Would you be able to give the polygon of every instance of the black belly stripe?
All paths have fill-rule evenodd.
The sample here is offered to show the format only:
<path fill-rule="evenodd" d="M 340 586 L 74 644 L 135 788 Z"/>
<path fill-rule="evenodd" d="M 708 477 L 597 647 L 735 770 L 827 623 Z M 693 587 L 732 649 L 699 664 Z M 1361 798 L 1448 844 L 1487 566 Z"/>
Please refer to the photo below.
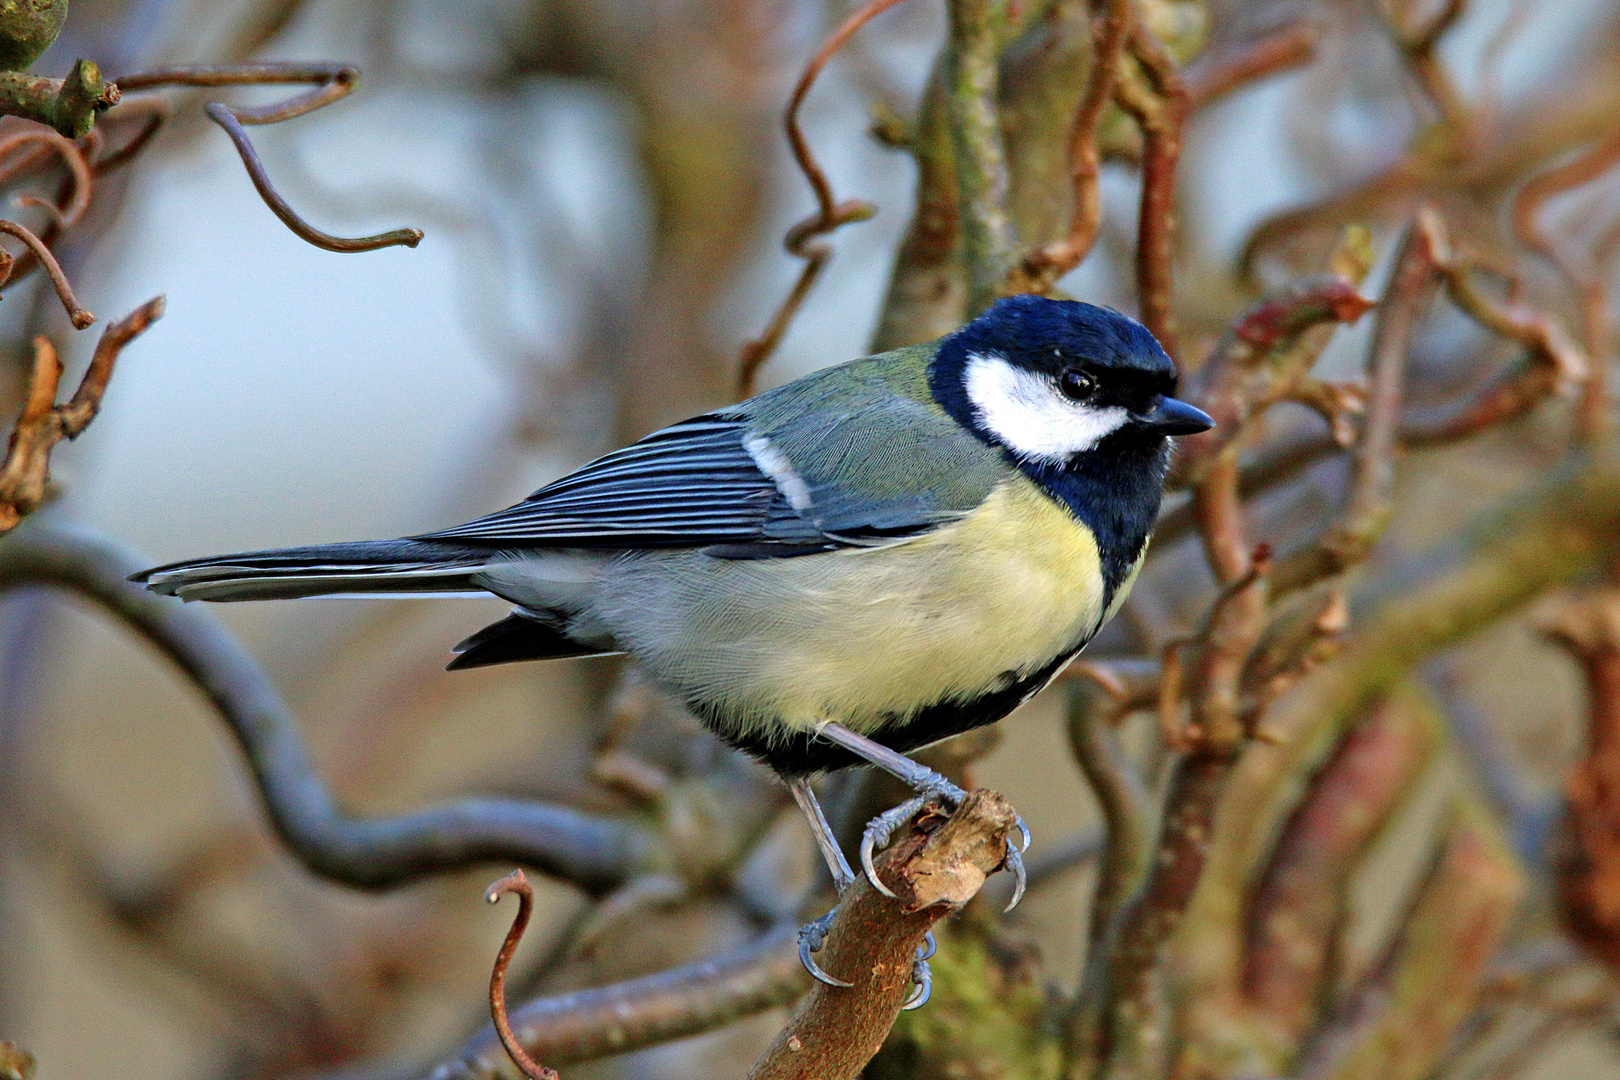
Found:
<path fill-rule="evenodd" d="M 903 717 L 896 716 L 868 735 L 876 741 L 902 753 L 999 721 L 1042 689 L 1060 669 L 1084 647 L 1084 642 L 1036 670 L 1002 687 L 966 700 L 941 700 Z M 703 702 L 691 701 L 688 705 L 722 740 L 763 762 L 783 776 L 801 776 L 865 764 L 858 756 L 810 733 L 796 731 L 772 739 L 758 733 L 741 736 L 727 731 Z"/>

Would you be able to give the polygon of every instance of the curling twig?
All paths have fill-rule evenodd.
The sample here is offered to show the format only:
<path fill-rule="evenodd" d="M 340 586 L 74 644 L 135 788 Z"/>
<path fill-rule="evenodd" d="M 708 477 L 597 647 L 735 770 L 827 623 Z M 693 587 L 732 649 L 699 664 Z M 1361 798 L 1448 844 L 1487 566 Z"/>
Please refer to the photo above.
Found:
<path fill-rule="evenodd" d="M 255 187 L 265 203 L 288 228 L 311 245 L 339 253 L 363 252 L 396 245 L 415 247 L 424 236 L 420 229 L 402 228 L 359 238 L 341 238 L 320 230 L 303 220 L 274 188 L 243 126 L 271 124 L 296 118 L 347 96 L 358 83 L 359 72 L 350 66 L 333 64 L 264 63 L 235 65 L 198 65 L 161 68 L 124 76 L 117 82 L 122 90 L 131 92 L 168 87 L 210 87 L 315 83 L 314 88 L 287 101 L 258 107 L 236 107 L 213 101 L 206 108 L 206 114 L 230 136 Z"/>
<path fill-rule="evenodd" d="M 1055 282 L 1083 261 L 1094 245 L 1102 215 L 1099 185 L 1101 155 L 1097 136 L 1104 112 L 1112 100 L 1130 26 L 1131 0 L 1110 0 L 1094 20 L 1092 65 L 1086 88 L 1075 111 L 1068 133 L 1067 152 L 1072 199 L 1068 231 L 1062 239 L 1029 252 L 1015 269 L 1015 278 L 1008 283 L 1008 291 L 1048 292 Z"/>
<path fill-rule="evenodd" d="M 1602 244 L 1584 258 L 1556 246 L 1541 227 L 1538 216 L 1545 203 L 1553 197 L 1586 184 L 1612 169 L 1620 160 L 1620 132 L 1601 140 L 1573 160 L 1530 179 L 1520 190 L 1512 203 L 1512 223 L 1519 241 L 1546 260 L 1562 275 L 1578 298 L 1585 326 L 1584 344 L 1592 362 L 1584 380 L 1580 414 L 1580 432 L 1589 439 L 1602 433 L 1608 423 L 1608 368 L 1614 353 L 1614 332 Z"/>
<path fill-rule="evenodd" d="M 489 990 L 489 1002 L 493 1022 L 502 1044 L 512 1060 L 529 1080 L 560 1080 L 559 1074 L 554 1070 L 538 1063 L 528 1054 L 513 1032 L 507 1014 L 505 987 L 507 968 L 530 920 L 533 902 L 533 892 L 523 871 L 519 869 L 492 884 L 486 892 L 485 900 L 494 905 L 502 896 L 514 892 L 518 897 L 518 909 L 493 966 Z"/>
<path fill-rule="evenodd" d="M 848 17 L 821 46 L 804 69 L 792 93 L 783 117 L 793 158 L 816 196 L 817 212 L 789 230 L 783 243 L 789 252 L 806 261 L 801 273 L 760 337 L 745 344 L 739 359 L 736 393 L 739 398 L 753 395 L 758 372 L 777 346 L 831 256 L 831 247 L 815 238 L 829 234 L 844 225 L 870 219 L 877 209 L 871 203 L 860 200 L 837 202 L 830 183 L 811 150 L 799 122 L 799 109 L 826 64 L 860 29 L 878 15 L 897 5 L 902 0 L 871 0 Z"/>

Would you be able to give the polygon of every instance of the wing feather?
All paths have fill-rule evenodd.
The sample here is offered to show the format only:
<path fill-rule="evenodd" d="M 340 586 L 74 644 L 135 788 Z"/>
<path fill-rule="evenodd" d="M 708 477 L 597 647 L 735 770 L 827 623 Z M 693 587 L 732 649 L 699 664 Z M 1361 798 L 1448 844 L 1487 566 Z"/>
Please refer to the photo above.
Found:
<path fill-rule="evenodd" d="M 700 547 L 727 558 L 782 557 L 846 547 L 881 544 L 938 527 L 971 511 L 1013 471 L 1000 454 L 957 425 L 940 409 L 918 396 L 929 352 L 906 349 L 824 371 L 734 407 L 676 424 L 596 460 L 541 489 L 517 505 L 456 527 L 411 538 L 513 548 L 529 546 L 599 548 Z"/>

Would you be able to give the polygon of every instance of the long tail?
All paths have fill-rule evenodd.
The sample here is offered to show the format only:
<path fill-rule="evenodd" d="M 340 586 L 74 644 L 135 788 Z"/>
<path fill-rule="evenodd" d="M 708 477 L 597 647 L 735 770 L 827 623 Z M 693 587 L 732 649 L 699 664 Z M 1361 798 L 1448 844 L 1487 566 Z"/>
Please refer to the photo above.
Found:
<path fill-rule="evenodd" d="M 240 553 L 174 563 L 141 572 L 130 579 L 145 584 L 154 591 L 186 600 L 235 601 L 338 595 L 449 594 L 483 591 L 472 576 L 489 563 L 492 553 L 473 548 L 409 540 L 393 540 L 336 544 Z"/>

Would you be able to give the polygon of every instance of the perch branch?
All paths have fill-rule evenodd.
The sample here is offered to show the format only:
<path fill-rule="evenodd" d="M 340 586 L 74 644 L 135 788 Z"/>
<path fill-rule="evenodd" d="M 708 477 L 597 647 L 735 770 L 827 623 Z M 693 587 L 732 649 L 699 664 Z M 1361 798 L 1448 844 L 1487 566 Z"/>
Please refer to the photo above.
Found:
<path fill-rule="evenodd" d="M 1001 866 L 1017 819 L 1011 807 L 996 793 L 975 790 L 949 818 L 926 807 L 913 822 L 907 835 L 882 853 L 877 863 L 878 874 L 899 899 L 882 896 L 862 877 L 846 890 L 821 956 L 821 965 L 830 974 L 854 985 L 846 989 L 816 982 L 790 1021 L 749 1073 L 750 1080 L 854 1080 L 883 1043 L 910 991 L 912 966 L 927 932 L 941 918 L 976 896 L 986 877 Z"/>
<path fill-rule="evenodd" d="M 0 544 L 0 590 L 40 584 L 58 587 L 94 602 L 152 643 L 208 698 L 240 745 L 274 832 L 308 870 L 328 879 L 363 888 L 388 888 L 435 873 L 494 861 L 517 862 L 599 894 L 613 887 L 656 856 L 657 842 L 643 829 L 628 822 L 593 817 L 562 806 L 501 800 L 469 800 L 389 819 L 357 820 L 340 810 L 314 768 L 292 715 L 261 669 L 217 619 L 199 605 L 180 605 L 125 581 L 147 564 L 109 541 L 74 532 L 34 527 L 13 533 Z"/>

